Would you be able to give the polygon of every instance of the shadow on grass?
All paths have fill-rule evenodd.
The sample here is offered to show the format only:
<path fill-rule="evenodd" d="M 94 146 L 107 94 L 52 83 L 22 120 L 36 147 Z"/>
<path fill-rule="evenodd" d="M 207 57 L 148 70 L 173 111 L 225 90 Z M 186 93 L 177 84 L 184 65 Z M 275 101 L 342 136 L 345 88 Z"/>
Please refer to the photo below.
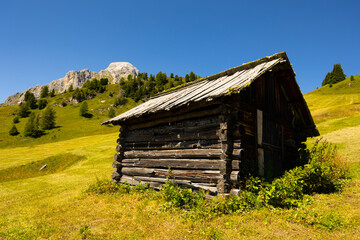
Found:
<path fill-rule="evenodd" d="M 86 113 L 82 115 L 80 115 L 86 118 L 92 118 L 93 116 L 94 115 L 90 113 Z"/>

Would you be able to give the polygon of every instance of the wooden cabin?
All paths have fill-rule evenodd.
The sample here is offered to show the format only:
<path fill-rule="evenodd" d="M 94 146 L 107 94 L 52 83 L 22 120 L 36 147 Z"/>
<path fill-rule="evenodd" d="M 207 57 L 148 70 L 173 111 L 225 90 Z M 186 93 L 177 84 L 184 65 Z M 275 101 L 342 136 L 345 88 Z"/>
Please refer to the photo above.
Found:
<path fill-rule="evenodd" d="M 307 138 L 319 135 L 309 110 L 295 78 L 295 74 L 285 52 L 281 52 L 272 56 L 263 58 L 187 84 L 169 91 L 161 93 L 142 104 L 104 123 L 121 126 L 113 166 L 115 170 L 111 177 L 115 180 L 136 185 L 140 181 L 158 189 L 166 180 L 170 168 L 172 180 L 185 187 L 208 190 L 211 194 L 226 193 L 239 187 L 240 180 L 250 174 L 270 178 L 278 175 L 295 166 L 298 158 L 298 149 L 303 147 Z"/>

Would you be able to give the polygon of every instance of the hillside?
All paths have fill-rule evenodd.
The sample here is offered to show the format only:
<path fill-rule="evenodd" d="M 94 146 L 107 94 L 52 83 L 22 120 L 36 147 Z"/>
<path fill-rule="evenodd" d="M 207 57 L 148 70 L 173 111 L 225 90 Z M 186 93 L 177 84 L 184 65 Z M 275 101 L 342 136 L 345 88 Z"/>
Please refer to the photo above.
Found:
<path fill-rule="evenodd" d="M 140 194 L 125 194 L 118 196 L 85 195 L 84 190 L 98 178 L 109 178 L 113 170 L 111 166 L 118 128 L 99 125 L 107 117 L 107 109 L 115 99 L 108 94 L 113 91 L 115 96 L 120 90 L 119 85 L 108 85 L 105 92 L 88 101 L 93 118 L 87 119 L 78 115 L 79 105 L 58 106 L 70 93 L 59 95 L 49 100 L 51 105 L 56 103 L 57 119 L 58 128 L 49 131 L 46 135 L 36 139 L 21 137 L 10 137 L 8 133 L 16 106 L 0 107 L 0 135 L 0 239 L 161 239 L 359 239 L 360 222 L 360 141 L 358 134 L 360 130 L 360 75 L 357 75 L 349 88 L 349 79 L 335 85 L 331 88 L 325 86 L 305 95 L 306 99 L 322 137 L 331 142 L 338 144 L 339 150 L 349 164 L 354 178 L 341 193 L 314 195 L 305 206 L 295 209 L 259 209 L 239 214 L 234 214 L 207 219 L 203 218 L 198 219 L 186 218 L 186 213 L 180 210 L 164 211 L 162 207 L 164 203 L 158 199 L 147 198 Z M 47 161 L 53 156 L 61 162 L 71 162 L 67 167 L 56 172 L 34 177 L 26 177 L 23 169 L 39 161 Z M 125 106 L 116 109 L 117 115 L 137 104 L 129 100 Z M 14 181 L 2 180 L 1 174 L 12 171 L 14 175 Z M 86 157 L 72 162 L 69 154 Z M 21 119 L 18 128 L 20 133 L 27 119 Z"/>
<path fill-rule="evenodd" d="M 0 126 L 0 148 L 4 148 L 24 146 L 40 144 L 65 140 L 85 136 L 99 134 L 104 134 L 118 131 L 117 127 L 99 125 L 105 120 L 108 119 L 108 110 L 114 103 L 116 96 L 120 93 L 120 88 L 118 84 L 112 84 L 107 86 L 106 91 L 87 101 L 92 118 L 84 118 L 79 115 L 79 110 L 80 104 L 69 104 L 63 108 L 62 102 L 67 102 L 71 99 L 72 93 L 67 93 L 59 94 L 52 98 L 47 98 L 48 105 L 52 105 L 56 112 L 56 122 L 57 128 L 47 131 L 45 135 L 39 138 L 30 138 L 21 135 L 10 137 L 8 132 L 13 124 L 13 119 L 19 107 L 17 106 L 8 106 L 0 107 L 0 120 L 2 124 Z M 135 106 L 136 104 L 132 99 L 128 99 L 127 103 L 123 106 L 114 109 L 117 115 Z M 20 133 L 22 133 L 28 118 L 20 118 L 20 123 L 16 124 L 16 126 Z M 31 110 L 38 114 L 45 110 Z M 111 92 L 113 96 L 109 96 Z"/>
<path fill-rule="evenodd" d="M 309 93 L 305 94 L 305 98 L 310 109 L 313 117 L 318 128 L 321 129 L 320 134 L 323 134 L 346 127 L 355 126 L 360 124 L 360 75 L 354 76 L 354 81 L 350 81 L 350 76 L 343 81 L 333 85 L 330 88 L 328 84 Z"/>

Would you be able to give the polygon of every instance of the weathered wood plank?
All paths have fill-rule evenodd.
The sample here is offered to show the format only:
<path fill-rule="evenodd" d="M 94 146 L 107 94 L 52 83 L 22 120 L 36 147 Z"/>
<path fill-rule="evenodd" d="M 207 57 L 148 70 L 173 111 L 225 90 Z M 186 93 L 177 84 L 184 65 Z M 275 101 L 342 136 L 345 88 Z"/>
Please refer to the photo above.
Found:
<path fill-rule="evenodd" d="M 241 161 L 239 160 L 232 160 L 232 170 L 240 170 L 240 165 Z"/>
<path fill-rule="evenodd" d="M 181 150 L 152 150 L 146 151 L 136 150 L 128 151 L 124 152 L 124 157 L 128 159 L 137 158 L 141 158 L 162 159 L 190 159 L 194 158 L 197 159 L 201 158 L 210 159 L 215 158 L 220 159 L 220 156 L 222 153 L 221 149 L 183 149 Z"/>
<path fill-rule="evenodd" d="M 203 182 L 207 183 L 212 181 L 215 182 L 219 179 L 220 175 L 220 171 L 216 170 L 171 170 L 171 178 L 174 179 L 184 179 L 191 180 L 197 182 Z M 128 167 L 124 167 L 121 171 L 122 174 L 130 176 L 139 176 L 156 177 L 160 177 L 165 178 L 169 176 L 169 171 L 166 169 L 146 168 Z"/>
<path fill-rule="evenodd" d="M 123 140 L 127 143 L 148 141 L 161 142 L 168 142 L 177 140 L 178 141 L 199 140 L 211 140 L 218 139 L 217 129 L 215 128 L 210 129 L 205 131 L 191 132 L 187 132 L 183 131 L 180 127 L 176 133 L 175 130 L 168 134 L 163 134 L 155 135 L 157 134 L 149 135 L 144 135 L 140 133 L 135 134 L 130 132 L 128 134 Z"/>
<path fill-rule="evenodd" d="M 182 149 L 195 149 L 199 148 L 204 149 L 220 149 L 221 147 L 220 141 L 216 139 L 214 140 L 197 140 L 183 141 L 161 142 L 156 142 L 150 141 L 144 142 L 140 142 L 124 143 L 124 147 L 125 151 L 134 150 L 161 150 Z"/>
<path fill-rule="evenodd" d="M 218 170 L 219 168 L 219 161 L 215 160 L 197 159 L 180 159 L 182 160 L 176 159 L 126 159 L 122 160 L 122 166 L 125 167 L 143 167 L 156 168 L 160 168 L 169 169 L 167 168 L 176 169 L 196 169 L 201 170 L 199 169 L 210 170 Z"/>
<path fill-rule="evenodd" d="M 149 183 L 151 188 L 152 187 L 156 189 L 160 189 L 161 185 L 165 183 L 168 180 L 165 178 L 156 178 L 152 177 L 136 176 L 131 176 L 123 175 L 120 181 L 124 183 L 128 183 L 132 185 L 138 185 L 140 180 L 142 184 Z M 206 190 L 212 193 L 212 194 L 217 193 L 217 190 L 214 183 L 210 184 L 193 182 L 188 180 L 183 180 L 174 179 L 170 180 L 178 184 L 183 187 L 187 187 L 195 190 L 202 189 Z"/>
<path fill-rule="evenodd" d="M 212 115 L 216 115 L 219 114 L 221 110 L 220 109 L 217 105 L 213 105 L 215 106 L 211 108 L 202 109 L 198 109 L 194 111 L 189 112 L 180 114 L 178 111 L 178 115 L 177 115 L 173 113 L 173 116 L 171 116 L 160 118 L 153 119 L 151 118 L 147 119 L 143 119 L 144 121 L 145 122 L 139 123 L 134 123 L 129 125 L 129 130 L 139 129 L 153 127 L 158 125 L 181 121 L 188 119 L 192 119 L 206 117 L 204 116 L 211 117 Z M 161 116 L 161 114 L 158 114 L 158 117 Z"/>

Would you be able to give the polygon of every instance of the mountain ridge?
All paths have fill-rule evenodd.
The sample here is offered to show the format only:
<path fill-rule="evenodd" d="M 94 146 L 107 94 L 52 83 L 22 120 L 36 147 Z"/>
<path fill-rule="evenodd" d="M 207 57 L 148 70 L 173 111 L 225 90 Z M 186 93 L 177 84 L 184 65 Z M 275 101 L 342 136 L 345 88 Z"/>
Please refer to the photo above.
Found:
<path fill-rule="evenodd" d="M 43 85 L 38 85 L 29 88 L 23 92 L 19 92 L 7 97 L 3 105 L 5 106 L 18 104 L 24 101 L 24 96 L 27 91 L 32 92 L 36 98 L 40 98 L 41 90 L 47 85 L 50 91 L 54 89 L 59 93 L 63 92 L 69 88 L 72 84 L 74 89 L 81 88 L 84 83 L 89 80 L 95 78 L 99 79 L 102 78 L 109 78 L 110 83 L 114 84 L 119 83 L 122 77 L 126 78 L 129 75 L 137 76 L 139 74 L 139 70 L 129 62 L 111 62 L 107 68 L 98 72 L 90 71 L 89 69 L 85 69 L 78 71 L 72 70 L 66 73 L 65 77 L 51 81 L 50 83 Z"/>

